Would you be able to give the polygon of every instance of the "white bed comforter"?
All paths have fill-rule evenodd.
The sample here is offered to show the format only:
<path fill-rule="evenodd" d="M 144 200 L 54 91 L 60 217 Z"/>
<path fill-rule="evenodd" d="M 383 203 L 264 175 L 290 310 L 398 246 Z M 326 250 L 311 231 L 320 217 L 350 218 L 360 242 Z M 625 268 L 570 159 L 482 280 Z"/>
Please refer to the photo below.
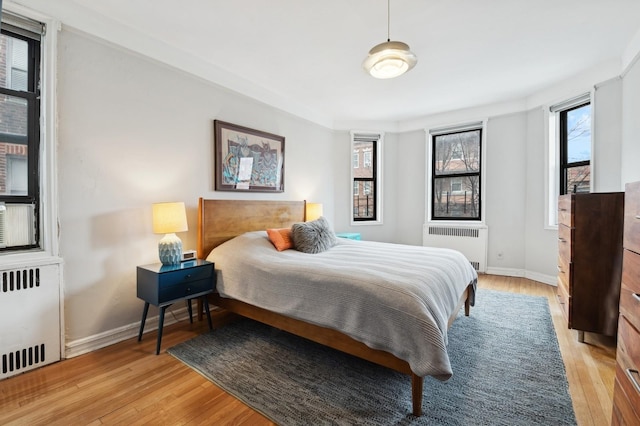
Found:
<path fill-rule="evenodd" d="M 215 263 L 217 273 L 217 289 L 221 296 L 235 299 L 301 320 L 341 331 L 372 348 L 387 351 L 408 362 L 413 372 L 420 376 L 430 375 L 442 380 L 448 379 L 452 374 L 447 349 L 447 322 L 467 285 L 477 282 L 477 273 L 462 254 L 454 250 L 341 239 L 336 246 L 323 253 L 307 254 L 294 250 L 276 251 L 268 239 L 265 231 L 243 234 L 215 248 L 207 259 Z"/>

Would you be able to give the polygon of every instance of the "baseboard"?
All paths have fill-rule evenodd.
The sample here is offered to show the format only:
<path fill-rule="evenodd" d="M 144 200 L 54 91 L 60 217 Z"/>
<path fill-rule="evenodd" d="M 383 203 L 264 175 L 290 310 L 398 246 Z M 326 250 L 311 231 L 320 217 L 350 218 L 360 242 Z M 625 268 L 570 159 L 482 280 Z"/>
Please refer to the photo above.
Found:
<path fill-rule="evenodd" d="M 551 276 L 544 274 L 539 273 L 535 272 L 527 271 L 525 273 L 525 278 L 544 283 L 553 286 L 557 286 L 557 276 Z"/>
<path fill-rule="evenodd" d="M 510 268 L 504 268 L 488 267 L 486 272 L 487 274 L 503 276 L 522 277 L 543 283 L 548 285 L 555 286 L 557 285 L 557 277 L 539 273 L 535 272 L 527 271 L 522 269 Z"/>
<path fill-rule="evenodd" d="M 65 345 L 65 358 L 72 358 L 134 337 L 137 337 L 139 331 L 140 321 L 94 335 L 68 342 Z M 165 312 L 164 327 L 180 321 L 189 320 L 188 311 L 186 307 Z M 159 316 L 147 317 L 145 324 L 145 333 L 149 331 L 157 330 L 159 323 Z"/>
<path fill-rule="evenodd" d="M 525 271 L 520 269 L 508 268 L 488 267 L 486 273 L 490 275 L 508 276 L 515 277 L 525 277 Z"/>

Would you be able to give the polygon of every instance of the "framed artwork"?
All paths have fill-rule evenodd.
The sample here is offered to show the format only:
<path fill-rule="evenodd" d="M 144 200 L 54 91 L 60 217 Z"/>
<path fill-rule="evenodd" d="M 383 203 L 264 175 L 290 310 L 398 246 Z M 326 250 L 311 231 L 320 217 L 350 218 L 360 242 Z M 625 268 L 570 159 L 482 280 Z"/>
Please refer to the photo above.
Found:
<path fill-rule="evenodd" d="M 222 191 L 269 192 L 284 192 L 284 137 L 240 126 L 214 119 L 215 155 L 215 190 Z"/>

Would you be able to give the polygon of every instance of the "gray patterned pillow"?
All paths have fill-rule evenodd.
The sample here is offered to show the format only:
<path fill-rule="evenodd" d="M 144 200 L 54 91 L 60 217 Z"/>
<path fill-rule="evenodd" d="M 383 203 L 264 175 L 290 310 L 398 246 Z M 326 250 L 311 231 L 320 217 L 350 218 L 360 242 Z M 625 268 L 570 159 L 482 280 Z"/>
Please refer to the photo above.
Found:
<path fill-rule="evenodd" d="M 295 249 L 305 253 L 315 254 L 325 251 L 334 246 L 337 242 L 337 238 L 334 232 L 331 228 L 326 218 L 321 217 L 318 219 L 310 222 L 298 223 L 294 224 L 291 229 Z"/>

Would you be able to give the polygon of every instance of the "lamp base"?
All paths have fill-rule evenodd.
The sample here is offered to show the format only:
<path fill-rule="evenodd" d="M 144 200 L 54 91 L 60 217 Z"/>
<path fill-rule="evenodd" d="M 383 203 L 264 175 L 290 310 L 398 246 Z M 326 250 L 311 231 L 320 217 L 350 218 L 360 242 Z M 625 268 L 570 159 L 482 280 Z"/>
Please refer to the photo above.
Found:
<path fill-rule="evenodd" d="M 182 255 L 182 240 L 173 233 L 169 233 L 164 236 L 160 241 L 158 246 L 159 256 L 160 261 L 164 265 L 175 265 L 180 264 Z"/>

